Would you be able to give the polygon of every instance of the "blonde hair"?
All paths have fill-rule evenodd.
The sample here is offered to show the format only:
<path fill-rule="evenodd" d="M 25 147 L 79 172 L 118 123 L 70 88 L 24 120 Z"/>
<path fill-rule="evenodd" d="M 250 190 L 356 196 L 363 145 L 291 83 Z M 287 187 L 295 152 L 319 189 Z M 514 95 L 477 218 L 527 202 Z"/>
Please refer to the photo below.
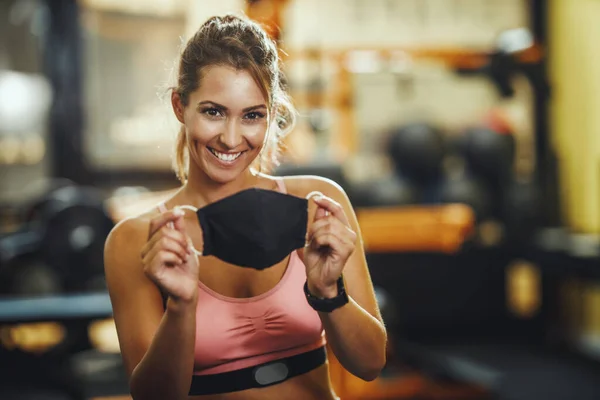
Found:
<path fill-rule="evenodd" d="M 189 104 L 189 95 L 199 87 L 203 70 L 207 67 L 217 65 L 229 66 L 239 70 L 245 70 L 250 73 L 260 88 L 268 103 L 269 115 L 269 123 L 262 151 L 253 166 L 261 171 L 267 171 L 278 165 L 278 157 L 282 149 L 282 140 L 296 124 L 296 112 L 285 89 L 285 79 L 280 67 L 280 60 L 276 44 L 258 23 L 235 15 L 210 17 L 188 41 L 180 57 L 178 70 L 177 85 L 174 89 L 179 95 L 184 106 Z M 174 163 L 174 170 L 179 180 L 183 183 L 188 179 L 189 157 L 185 129 L 182 124 L 176 140 Z"/>

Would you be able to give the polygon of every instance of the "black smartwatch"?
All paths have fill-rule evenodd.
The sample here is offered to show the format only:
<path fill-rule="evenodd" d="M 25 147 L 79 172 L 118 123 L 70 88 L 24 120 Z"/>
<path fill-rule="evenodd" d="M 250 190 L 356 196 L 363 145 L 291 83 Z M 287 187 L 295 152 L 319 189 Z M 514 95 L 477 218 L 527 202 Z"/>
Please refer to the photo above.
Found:
<path fill-rule="evenodd" d="M 313 295 L 309 292 L 308 287 L 308 282 L 305 282 L 304 289 L 305 295 L 309 305 L 315 310 L 319 312 L 326 312 L 328 313 L 347 304 L 349 300 L 345 288 L 343 278 L 341 275 L 337 282 L 337 287 L 338 293 L 336 297 L 330 298 L 320 298 Z"/>

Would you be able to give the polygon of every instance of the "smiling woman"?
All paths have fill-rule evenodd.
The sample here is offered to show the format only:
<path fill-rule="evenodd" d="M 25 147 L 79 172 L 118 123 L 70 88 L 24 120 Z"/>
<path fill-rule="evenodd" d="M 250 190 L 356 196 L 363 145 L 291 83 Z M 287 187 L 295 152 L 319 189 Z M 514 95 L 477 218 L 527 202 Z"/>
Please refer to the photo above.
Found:
<path fill-rule="evenodd" d="M 178 177 L 183 183 L 188 179 L 189 155 L 185 149 L 192 149 L 191 145 L 202 143 L 200 132 L 206 137 L 221 129 L 229 134 L 221 136 L 221 143 L 206 146 L 216 155 L 248 152 L 244 158 L 254 162 L 254 166 L 260 169 L 269 167 L 276 163 L 280 141 L 295 124 L 295 111 L 282 86 L 282 73 L 279 67 L 279 58 L 275 44 L 259 26 L 253 23 L 243 26 L 244 21 L 230 16 L 228 29 L 217 30 L 218 18 L 211 19 L 191 38 L 181 56 L 177 87 L 173 90 L 172 101 L 175 114 L 182 125 L 177 141 L 176 166 Z M 234 148 L 244 143 L 235 143 L 237 135 L 243 137 L 236 129 L 244 130 L 252 140 L 247 141 L 248 149 Z M 185 110 L 192 111 L 193 115 L 186 114 Z M 212 30 L 212 35 L 205 34 Z M 243 165 L 243 160 L 238 164 Z"/>
<path fill-rule="evenodd" d="M 247 70 L 240 70 L 227 66 L 212 66 L 200 72 L 203 84 L 195 91 L 187 96 L 187 103 L 194 106 L 185 108 L 182 94 L 174 92 L 172 98 L 174 111 L 179 121 L 183 123 L 181 145 L 188 149 L 188 155 L 193 161 L 187 169 L 192 180 L 198 175 L 208 175 L 212 180 L 224 183 L 236 177 L 253 162 L 262 150 L 268 125 L 268 114 L 267 100 L 252 76 Z"/>
<path fill-rule="evenodd" d="M 198 398 L 227 400 L 248 399 L 279 399 L 332 400 L 337 398 L 330 383 L 326 343 L 344 368 L 361 379 L 374 380 L 385 364 L 386 334 L 369 275 L 357 219 L 347 196 L 337 184 L 319 177 L 307 176 L 276 178 L 263 172 L 276 162 L 279 142 L 294 125 L 295 112 L 283 89 L 277 47 L 257 23 L 230 15 L 210 18 L 187 43 L 180 60 L 177 85 L 171 95 L 173 112 L 181 124 L 176 150 L 176 172 L 183 185 L 170 198 L 145 213 L 121 221 L 110 234 L 105 247 L 105 270 L 121 350 L 133 397 L 137 400 Z M 197 211 L 185 214 L 182 209 Z"/>

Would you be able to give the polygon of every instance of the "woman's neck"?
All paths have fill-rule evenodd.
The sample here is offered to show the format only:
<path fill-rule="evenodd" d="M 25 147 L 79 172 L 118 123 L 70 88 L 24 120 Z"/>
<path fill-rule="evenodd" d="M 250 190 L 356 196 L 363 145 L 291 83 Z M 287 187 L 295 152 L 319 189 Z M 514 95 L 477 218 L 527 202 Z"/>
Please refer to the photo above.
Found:
<path fill-rule="evenodd" d="M 185 198 L 185 202 L 193 205 L 197 207 L 201 207 L 207 204 L 212 203 L 226 197 L 245 189 L 256 186 L 259 181 L 259 176 L 248 169 L 238 176 L 235 180 L 225 183 L 216 182 L 208 177 L 204 172 L 194 168 L 190 168 L 188 179 L 179 193 Z"/>

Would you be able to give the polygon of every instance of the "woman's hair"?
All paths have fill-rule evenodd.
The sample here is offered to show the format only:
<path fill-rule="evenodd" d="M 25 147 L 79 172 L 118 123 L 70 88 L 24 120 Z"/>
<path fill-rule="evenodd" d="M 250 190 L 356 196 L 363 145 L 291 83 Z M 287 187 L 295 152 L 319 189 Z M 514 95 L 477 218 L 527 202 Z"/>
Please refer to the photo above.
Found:
<path fill-rule="evenodd" d="M 210 17 L 187 42 L 181 54 L 178 68 L 177 85 L 174 89 L 179 95 L 184 106 L 188 106 L 190 94 L 198 88 L 205 68 L 216 65 L 233 67 L 238 70 L 246 70 L 251 74 L 267 100 L 270 119 L 263 149 L 254 166 L 261 170 L 270 168 L 277 165 L 277 158 L 281 149 L 282 138 L 293 128 L 296 118 L 296 112 L 284 88 L 284 78 L 280 68 L 280 63 L 277 46 L 259 24 L 248 19 L 232 15 Z M 182 126 L 177 136 L 174 164 L 175 172 L 182 183 L 186 181 L 189 159 L 184 125 Z"/>

